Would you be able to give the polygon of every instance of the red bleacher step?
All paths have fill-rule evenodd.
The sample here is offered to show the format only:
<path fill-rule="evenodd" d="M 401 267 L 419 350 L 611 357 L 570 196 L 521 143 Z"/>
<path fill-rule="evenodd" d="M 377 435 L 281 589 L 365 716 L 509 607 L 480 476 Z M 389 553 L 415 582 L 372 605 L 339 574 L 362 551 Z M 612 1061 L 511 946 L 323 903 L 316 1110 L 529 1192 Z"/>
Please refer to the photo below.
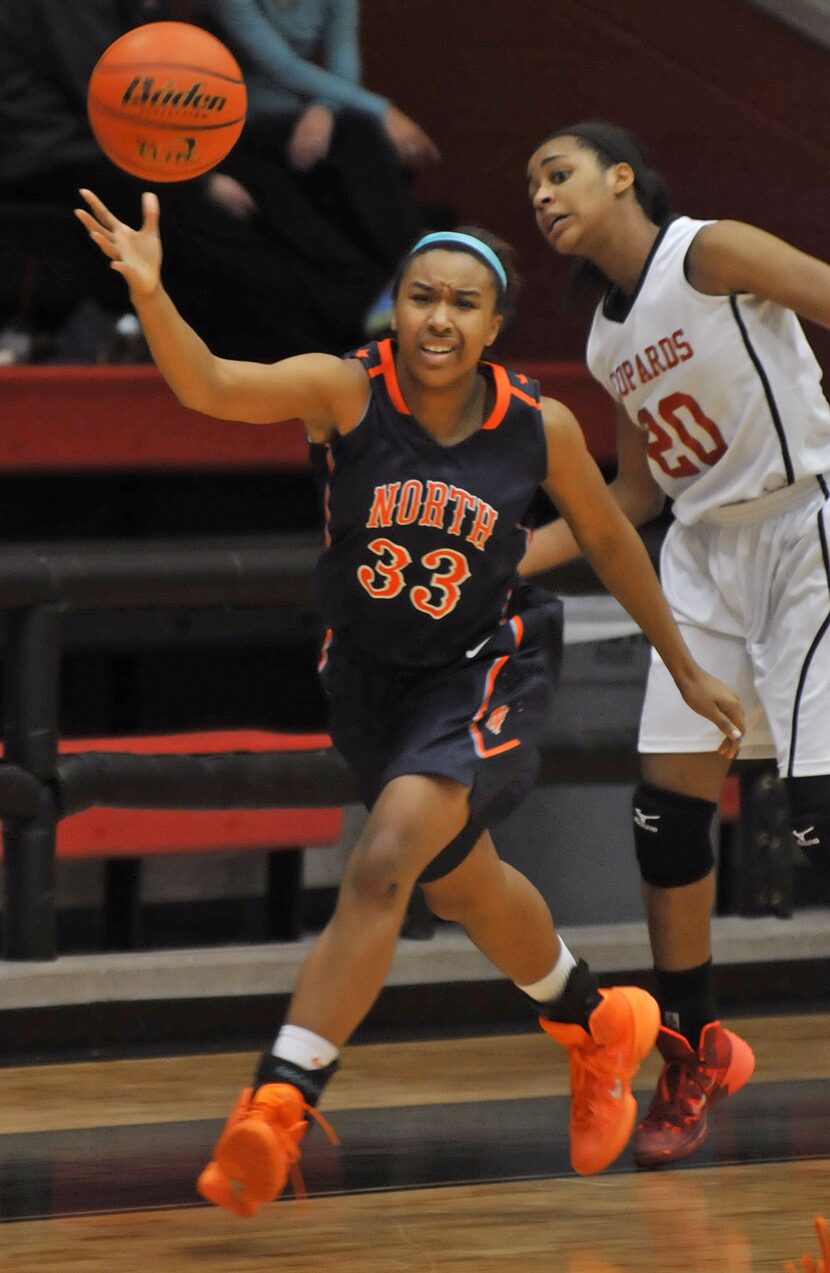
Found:
<path fill-rule="evenodd" d="M 160 810 L 93 807 L 60 820 L 57 830 L 57 857 L 65 859 L 126 857 L 249 849 L 273 849 L 331 845 L 339 841 L 342 834 L 342 808 L 296 808 L 201 810 Z M 60 740 L 59 749 L 62 755 L 88 751 L 127 752 L 137 754 L 198 754 L 240 751 L 293 751 L 332 747 L 328 734 L 293 734 L 256 730 L 233 730 L 140 736 Z"/>

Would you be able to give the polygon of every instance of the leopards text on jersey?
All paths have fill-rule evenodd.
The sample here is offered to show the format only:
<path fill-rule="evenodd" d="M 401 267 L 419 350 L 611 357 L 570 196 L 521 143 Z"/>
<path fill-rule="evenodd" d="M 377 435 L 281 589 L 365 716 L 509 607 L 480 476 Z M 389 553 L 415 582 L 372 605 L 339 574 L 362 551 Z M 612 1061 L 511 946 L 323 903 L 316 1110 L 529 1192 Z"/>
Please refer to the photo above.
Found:
<path fill-rule="evenodd" d="M 421 427 L 406 406 L 398 385 L 392 341 L 386 340 L 355 352 L 370 374 L 370 397 L 363 420 L 349 434 L 334 437 L 328 450 L 328 477 L 326 493 L 327 547 L 318 564 L 316 577 L 318 601 L 325 623 L 353 647 L 382 660 L 412 666 L 437 666 L 473 649 L 503 621 L 527 538 L 522 522 L 548 467 L 538 383 L 496 364 L 480 363 L 494 390 L 494 407 L 480 429 L 456 445 L 441 446 Z"/>
<path fill-rule="evenodd" d="M 626 299 L 612 287 L 595 313 L 587 348 L 587 361 L 593 375 L 625 409 L 632 420 L 649 433 L 648 460 L 653 477 L 674 502 L 674 514 L 681 523 L 692 524 L 713 508 L 753 499 L 809 476 L 830 472 L 830 409 L 820 387 L 821 371 L 795 314 L 779 305 L 750 294 L 715 296 L 699 293 L 687 280 L 684 266 L 689 247 L 706 222 L 680 216 L 663 227 L 651 251 L 634 294 Z"/>

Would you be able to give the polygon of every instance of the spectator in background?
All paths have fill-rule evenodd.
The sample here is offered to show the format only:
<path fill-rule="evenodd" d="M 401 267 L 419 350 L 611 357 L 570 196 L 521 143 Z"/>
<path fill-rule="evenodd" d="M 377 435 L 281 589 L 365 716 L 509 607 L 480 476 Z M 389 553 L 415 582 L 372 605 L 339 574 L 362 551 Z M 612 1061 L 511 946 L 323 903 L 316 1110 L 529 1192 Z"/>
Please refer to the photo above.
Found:
<path fill-rule="evenodd" d="M 125 308 L 118 281 L 101 270 L 84 237 L 60 210 L 74 207 L 79 186 L 95 186 L 122 215 L 135 217 L 145 185 L 113 165 L 101 152 L 86 121 L 86 96 L 89 73 L 105 48 L 124 32 L 146 21 L 189 18 L 191 6 L 171 0 L 84 0 L 80 5 L 61 0 L 4 0 L 0 8 L 0 202 L 3 206 L 0 268 L 0 363 L 35 360 L 73 362 L 112 360 L 118 339 L 116 325 Z M 156 191 L 166 214 L 169 285 L 183 312 L 221 348 L 225 356 L 269 360 L 320 347 L 322 331 L 294 300 L 310 283 L 295 265 L 292 247 L 268 232 L 264 224 L 242 218 L 227 193 L 232 182 L 212 175 L 192 181 L 157 186 Z M 204 268 L 194 273 L 191 265 L 194 243 L 198 243 Z M 51 207 L 59 213 L 44 226 L 44 215 Z M 224 320 L 231 308 L 237 320 L 231 325 Z M 203 284 L 210 277 L 210 296 Z"/>
<path fill-rule="evenodd" d="M 202 0 L 196 17 L 231 48 L 243 69 L 250 97 L 246 130 L 217 178 L 235 177 L 251 198 L 247 212 L 258 211 L 272 230 L 289 244 L 309 277 L 318 276 L 318 285 L 309 287 L 310 302 L 321 311 L 338 348 L 364 334 L 356 325 L 390 279 L 401 254 L 426 226 L 412 190 L 412 171 L 438 160 L 439 151 L 423 129 L 386 98 L 361 86 L 358 0 Z"/>

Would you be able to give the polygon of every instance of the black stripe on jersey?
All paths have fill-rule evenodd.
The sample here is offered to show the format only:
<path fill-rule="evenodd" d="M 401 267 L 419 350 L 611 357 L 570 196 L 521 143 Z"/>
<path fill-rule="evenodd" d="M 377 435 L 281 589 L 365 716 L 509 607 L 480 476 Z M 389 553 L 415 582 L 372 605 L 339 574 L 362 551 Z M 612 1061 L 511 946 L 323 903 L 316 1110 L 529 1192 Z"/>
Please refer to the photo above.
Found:
<path fill-rule="evenodd" d="M 644 285 L 655 257 L 671 224 L 680 218 L 676 213 L 660 226 L 658 234 L 649 251 L 634 289 L 631 293 L 625 293 L 614 284 L 610 284 L 601 302 L 603 316 L 610 322 L 625 323 Z"/>
<path fill-rule="evenodd" d="M 762 363 L 750 340 L 744 323 L 739 311 L 736 294 L 732 294 L 729 298 L 730 306 L 741 335 L 745 347 L 762 383 L 769 408 L 778 437 L 787 476 L 787 484 L 792 485 L 795 479 L 793 467 L 787 444 L 785 432 L 778 408 L 766 373 Z"/>
<path fill-rule="evenodd" d="M 827 613 L 812 642 L 801 669 L 794 705 L 791 732 L 788 771 L 787 776 L 792 778 L 797 742 L 799 709 L 804 686 L 811 662 L 817 648 L 830 626 L 830 612 Z M 830 553 L 823 518 L 824 509 L 820 509 L 817 518 L 817 522 L 826 578 L 828 583 L 828 593 L 830 593 Z M 826 483 L 822 482 L 822 486 L 826 489 Z"/>

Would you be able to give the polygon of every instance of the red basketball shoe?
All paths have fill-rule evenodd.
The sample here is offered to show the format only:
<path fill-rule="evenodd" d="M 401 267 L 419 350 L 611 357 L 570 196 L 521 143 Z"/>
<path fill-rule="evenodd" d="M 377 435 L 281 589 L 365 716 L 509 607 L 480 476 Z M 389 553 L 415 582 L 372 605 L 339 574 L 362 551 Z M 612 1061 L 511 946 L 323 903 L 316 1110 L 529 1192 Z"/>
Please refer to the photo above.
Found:
<path fill-rule="evenodd" d="M 661 1026 L 656 1045 L 664 1059 L 657 1090 L 647 1114 L 635 1131 L 633 1143 L 634 1158 L 638 1166 L 648 1168 L 683 1159 L 695 1151 L 708 1135 L 708 1112 L 719 1100 L 738 1091 L 749 1080 L 756 1062 L 749 1044 L 716 1021 L 704 1026 L 696 1052 L 682 1035 Z"/>

